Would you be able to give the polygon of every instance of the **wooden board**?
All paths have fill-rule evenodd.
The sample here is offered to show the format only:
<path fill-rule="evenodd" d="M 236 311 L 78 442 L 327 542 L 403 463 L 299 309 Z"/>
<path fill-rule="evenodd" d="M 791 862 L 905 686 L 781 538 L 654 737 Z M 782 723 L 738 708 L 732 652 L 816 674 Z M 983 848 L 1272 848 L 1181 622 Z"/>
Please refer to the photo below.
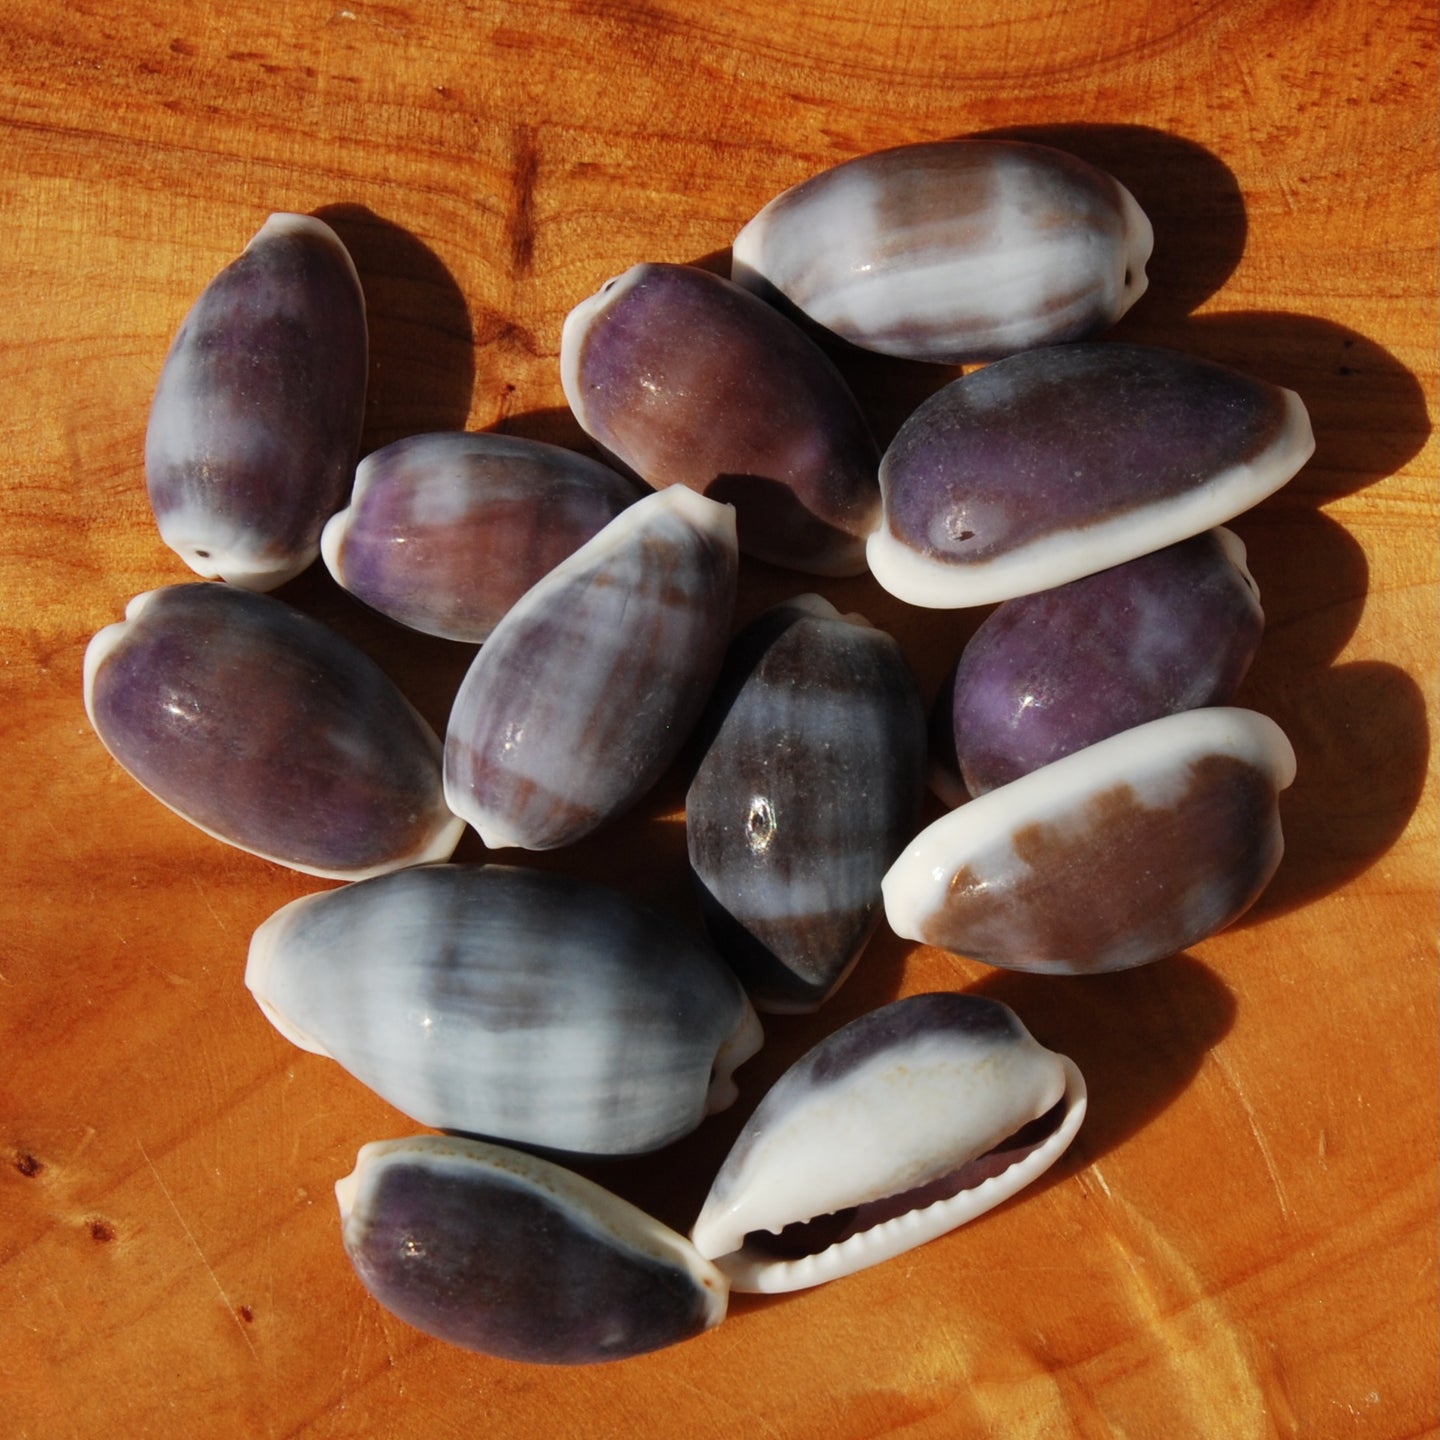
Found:
<path fill-rule="evenodd" d="M 946 0 L 688 4 L 683 0 L 410 0 L 4 3 L 0 4 L 1 392 L 6 472 L 0 569 L 6 810 L 0 888 L 0 1430 L 13 1437 L 140 1436 L 874 1437 L 1408 1437 L 1436 1432 L 1437 874 L 1433 738 L 1436 667 L 1436 51 L 1433 7 L 1408 1 Z M 773 1023 L 738 1107 L 665 1156 L 608 1170 L 612 1185 L 685 1226 L 740 1119 L 791 1056 L 842 1021 L 899 993 L 958 987 L 1002 997 L 1088 1073 L 1093 1111 L 1071 1154 L 1032 1195 L 908 1257 L 820 1290 L 774 1300 L 739 1299 L 713 1335 L 632 1363 L 563 1372 L 506 1364 L 447 1349 L 378 1310 L 341 1255 L 331 1188 L 363 1142 L 416 1128 L 328 1062 L 294 1050 L 266 1024 L 241 982 L 250 931 L 277 906 L 322 884 L 220 846 L 152 802 L 103 753 L 80 707 L 84 643 L 138 592 L 188 577 L 155 535 L 140 472 L 148 402 L 169 338 L 196 294 L 274 209 L 326 212 L 353 248 L 369 298 L 374 344 L 366 449 L 417 430 L 495 426 L 581 446 L 557 382 L 559 326 L 568 308 L 632 262 L 713 257 L 763 201 L 846 156 L 898 143 L 1016 126 L 1102 162 L 1130 185 L 1157 225 L 1151 292 L 1116 332 L 1222 360 L 1299 390 L 1316 423 L 1317 456 L 1285 491 L 1236 522 L 1265 598 L 1269 631 L 1242 698 L 1288 730 L 1301 767 L 1282 809 L 1290 850 L 1272 889 L 1235 929 L 1153 967 L 1090 981 L 1019 978 L 879 935 L 858 975 L 819 1017 Z M 686 910 L 678 780 L 634 815 L 570 853 L 542 859 Z M 366 644 L 440 724 L 469 652 L 379 623 L 312 574 L 284 594 Z M 817 587 L 897 634 L 930 695 L 977 617 L 910 611 L 865 579 Z M 938 377 L 877 365 L 855 376 L 883 438 Z M 747 567 L 744 614 L 814 582 Z"/>

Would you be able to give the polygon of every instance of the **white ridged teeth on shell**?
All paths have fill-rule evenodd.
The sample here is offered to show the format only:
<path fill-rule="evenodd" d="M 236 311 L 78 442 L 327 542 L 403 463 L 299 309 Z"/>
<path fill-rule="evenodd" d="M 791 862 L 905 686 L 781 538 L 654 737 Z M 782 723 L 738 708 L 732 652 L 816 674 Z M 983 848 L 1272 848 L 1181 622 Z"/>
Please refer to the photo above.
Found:
<path fill-rule="evenodd" d="M 354 1171 L 335 1184 L 345 1251 L 361 1281 L 378 1302 L 404 1321 L 451 1344 L 506 1360 L 545 1364 L 588 1364 L 621 1359 L 684 1341 L 720 1323 L 726 1312 L 729 1288 L 723 1275 L 683 1237 L 614 1194 L 554 1163 L 495 1145 L 438 1135 L 369 1143 L 360 1149 Z"/>
<path fill-rule="evenodd" d="M 1044 146 L 1019 141 L 968 138 L 898 147 L 855 158 L 804 181 L 772 200 L 741 230 L 733 245 L 733 277 L 763 295 L 776 295 L 810 320 L 859 347 L 914 360 L 950 363 L 992 358 L 1084 337 L 1116 321 L 1144 292 L 1153 228 L 1128 190 L 1108 175 L 1074 156 Z"/>
<path fill-rule="evenodd" d="M 1283 850 L 1277 798 L 1295 777 L 1295 754 L 1279 726 L 1261 714 L 1237 708 L 1217 707 L 1173 714 L 1112 736 L 979 796 L 931 824 L 901 854 L 883 881 L 887 920 L 897 934 L 1001 967 L 1043 973 L 1081 974 L 1135 967 L 1176 953 L 1232 923 L 1258 898 L 1278 867 Z"/>
<path fill-rule="evenodd" d="M 368 370 L 365 305 L 358 274 L 342 242 L 329 226 L 313 216 L 280 213 L 269 218 L 238 257 L 208 284 L 173 339 L 152 402 L 145 451 L 146 486 L 162 539 L 199 575 L 256 590 L 272 590 L 298 574 L 316 558 L 322 526 L 343 503 L 351 482 L 361 435 Z"/>
<path fill-rule="evenodd" d="M 535 585 L 508 612 L 477 655 L 452 705 L 445 747 L 445 791 L 452 810 L 473 825 L 487 846 L 548 850 L 576 841 L 638 800 L 676 756 L 698 718 L 723 661 L 733 611 L 738 563 L 733 510 L 677 485 L 635 503 Z"/>
<path fill-rule="evenodd" d="M 420 1124 L 568 1152 L 627 1155 L 655 1149 L 689 1132 L 736 1095 L 731 1073 L 761 1046 L 760 1026 L 735 977 L 702 939 L 607 887 L 559 874 L 501 866 L 421 866 L 289 903 L 260 925 L 252 940 L 244 979 L 267 1018 L 293 1043 L 332 1059 Z"/>
<path fill-rule="evenodd" d="M 1082 1122 L 1086 1107 L 1085 1082 L 1072 1061 L 1039 1045 L 1007 1006 L 981 997 L 949 993 L 910 996 L 862 1016 L 829 1036 L 787 1071 L 760 1103 L 720 1169 L 691 1234 L 698 1251 L 718 1264 L 736 1290 L 773 1293 L 798 1289 L 850 1274 L 918 1246 L 984 1213 L 1030 1184 L 1063 1154 Z"/>

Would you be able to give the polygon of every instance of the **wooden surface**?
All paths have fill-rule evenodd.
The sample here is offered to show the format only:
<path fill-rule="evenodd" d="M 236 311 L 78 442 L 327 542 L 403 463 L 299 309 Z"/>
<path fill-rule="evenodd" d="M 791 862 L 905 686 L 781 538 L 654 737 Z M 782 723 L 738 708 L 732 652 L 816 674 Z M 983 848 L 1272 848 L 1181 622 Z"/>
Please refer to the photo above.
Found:
<path fill-rule="evenodd" d="M 30 3 L 0 2 L 0 395 L 6 466 L 0 580 L 6 809 L 0 888 L 0 1433 L 17 1437 L 122 1436 L 945 1437 L 1411 1437 L 1436 1431 L 1437 875 L 1433 739 L 1436 668 L 1436 69 L 1433 7 L 1413 0 L 913 0 L 913 4 L 662 0 L 406 0 Z M 737 1108 L 664 1157 L 605 1170 L 602 1179 L 685 1226 L 741 1117 L 792 1055 L 852 1015 L 902 992 L 956 986 L 1002 997 L 1088 1073 L 1093 1111 L 1071 1155 L 1028 1197 L 906 1258 L 810 1294 L 735 1302 L 723 1328 L 686 1346 L 616 1366 L 565 1372 L 508 1365 L 446 1349 L 377 1310 L 343 1260 L 331 1188 L 362 1142 L 416 1129 L 328 1062 L 295 1051 L 265 1023 L 240 978 L 252 927 L 315 882 L 218 845 L 162 809 L 114 766 L 88 728 L 79 697 L 83 645 L 139 591 L 187 577 L 154 533 L 140 473 L 148 403 L 170 335 L 200 289 L 275 208 L 326 213 L 352 246 L 369 296 L 374 343 L 367 449 L 411 432 L 470 425 L 584 443 L 563 408 L 555 357 L 564 312 L 631 262 L 711 257 L 774 192 L 846 156 L 902 142 L 1019 126 L 1103 162 L 1132 187 L 1157 226 L 1151 291 L 1117 333 L 1222 360 L 1298 389 L 1314 416 L 1318 454 L 1287 490 L 1236 522 L 1264 596 L 1269 631 L 1242 700 L 1274 716 L 1293 738 L 1301 771 L 1282 808 L 1290 851 L 1272 890 L 1236 929 L 1144 971 L 1083 982 L 1015 977 L 880 936 L 853 982 L 814 1020 L 774 1023 Z M 687 911 L 678 780 L 635 815 L 573 852 L 542 858 Z M 309 575 L 283 593 L 365 643 L 440 724 L 469 651 L 400 634 Z M 896 633 L 930 694 L 977 617 L 913 612 L 860 580 L 818 587 Z M 883 438 L 942 375 L 877 364 L 852 370 Z M 813 582 L 749 568 L 744 614 Z"/>

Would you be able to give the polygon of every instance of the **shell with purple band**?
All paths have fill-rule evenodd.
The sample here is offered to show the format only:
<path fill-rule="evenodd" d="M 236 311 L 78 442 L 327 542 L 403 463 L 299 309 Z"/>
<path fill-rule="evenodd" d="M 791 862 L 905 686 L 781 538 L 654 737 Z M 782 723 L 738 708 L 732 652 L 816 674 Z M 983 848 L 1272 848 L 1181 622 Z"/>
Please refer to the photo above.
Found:
<path fill-rule="evenodd" d="M 925 764 L 925 716 L 917 684 L 894 639 L 857 616 L 843 616 L 819 596 L 803 594 L 764 613 L 735 639 L 704 725 L 708 741 L 686 801 L 687 841 L 708 932 L 762 1010 L 801 1013 L 817 1008 L 848 975 L 881 917 L 880 879 L 918 826 Z"/>
<path fill-rule="evenodd" d="M 733 245 L 733 276 L 739 283 L 797 308 L 806 318 L 859 347 L 916 360 L 951 363 L 993 358 L 1087 336 L 1114 322 L 1144 293 L 1153 237 L 1151 225 L 1125 186 L 1079 158 L 1041 145 L 1009 140 L 967 138 L 898 147 L 851 159 L 798 184 L 771 201 L 741 230 Z"/>
<path fill-rule="evenodd" d="M 1058 587 L 1005 601 L 982 623 L 966 645 L 951 680 L 938 698 L 935 728 L 959 777 L 937 756 L 946 779 L 976 796 L 1106 737 L 1170 713 L 1231 703 L 1260 642 L 1264 621 L 1257 588 L 1245 565 L 1245 547 L 1230 530 L 1220 528 Z"/>
<path fill-rule="evenodd" d="M 367 330 L 363 294 L 353 261 L 331 228 L 311 215 L 272 214 L 240 256 L 210 282 L 185 318 L 170 347 L 153 400 L 144 450 L 148 494 L 162 538 L 197 574 L 258 590 L 273 590 L 315 560 L 322 528 L 349 491 L 360 441 L 367 379 Z"/>
<path fill-rule="evenodd" d="M 474 826 L 487 846 L 543 850 L 573 843 L 628 807 L 652 786 L 682 746 L 703 708 L 723 661 L 733 611 L 738 564 L 733 510 L 679 486 L 639 500 L 535 585 L 513 606 L 475 657 L 454 701 L 445 741 L 445 791 L 452 809 Z"/>
<path fill-rule="evenodd" d="M 760 1047 L 759 1021 L 734 976 L 706 943 L 660 914 L 598 884 L 559 874 L 504 866 L 438 865 L 412 868 L 291 902 L 266 920 L 252 937 L 245 979 L 258 1005 L 283 1036 L 302 1048 L 330 1058 L 420 1124 L 567 1152 L 617 1156 L 655 1149 L 684 1135 L 736 1097 L 731 1072 Z"/>
<path fill-rule="evenodd" d="M 848 1275 L 914 1248 L 976 1218 L 1032 1183 L 1065 1152 L 1086 1114 L 1086 1087 L 1075 1063 L 1039 1045 L 1008 1006 L 964 993 L 914 995 L 863 1015 L 827 1037 L 790 1068 L 761 1101 L 721 1167 L 691 1234 L 698 1251 L 715 1262 L 735 1290 L 775 1293 L 803 1288 Z"/>
<path fill-rule="evenodd" d="M 350 504 L 330 518 L 321 537 L 322 555 L 336 581 L 371 607 L 413 629 L 456 641 L 482 643 L 515 600 L 645 492 L 633 481 L 583 455 L 543 442 L 491 433 L 438 433 L 407 437 L 365 457 L 358 466 Z"/>
<path fill-rule="evenodd" d="M 712 273 L 683 265 L 641 264 L 616 277 L 570 312 L 563 327 L 560 361 L 564 393 L 579 423 L 600 445 L 656 489 L 679 484 L 736 507 L 740 550 L 770 563 L 823 575 L 855 575 L 865 570 L 865 539 L 878 517 L 877 449 L 858 406 L 831 360 L 793 324 L 751 293 Z"/>
<path fill-rule="evenodd" d="M 223 585 L 196 582 L 147 592 L 130 601 L 124 621 L 105 627 L 89 642 L 84 667 L 84 703 L 96 733 L 118 763 L 158 799 L 209 835 L 298 871 L 329 878 L 351 879 L 450 856 L 464 827 L 443 802 L 440 741 L 379 666 L 349 642 L 275 598 Z"/>
<path fill-rule="evenodd" d="M 870 567 L 881 586 L 908 603 L 935 609 L 982 605 L 1053 587 L 1165 547 L 1227 521 L 1285 485 L 1313 453 L 1314 441 L 1306 410 L 1296 393 L 1207 361 L 1158 347 L 1099 343 L 1050 347 L 998 361 L 945 386 L 920 406 L 901 428 L 881 462 L 883 519 L 867 543 Z"/>
<path fill-rule="evenodd" d="M 405 1322 L 454 1345 L 507 1360 L 546 1364 L 588 1364 L 622 1359 L 679 1343 L 720 1323 L 727 1309 L 728 1283 L 683 1237 L 605 1189 L 548 1160 L 481 1142 L 437 1135 L 369 1143 L 360 1149 L 354 1171 L 335 1184 L 344 1248 L 359 1278 L 374 1298 Z"/>
<path fill-rule="evenodd" d="M 1284 852 L 1277 797 L 1294 780 L 1295 754 L 1278 725 L 1253 711 L 1219 706 L 1166 716 L 1091 745 L 976 798 L 929 825 L 901 854 L 883 881 L 886 917 L 898 935 L 1004 968 L 1055 974 L 1084 974 L 1128 968 L 1169 956 L 1214 934 L 1244 913 L 1269 883 Z"/>

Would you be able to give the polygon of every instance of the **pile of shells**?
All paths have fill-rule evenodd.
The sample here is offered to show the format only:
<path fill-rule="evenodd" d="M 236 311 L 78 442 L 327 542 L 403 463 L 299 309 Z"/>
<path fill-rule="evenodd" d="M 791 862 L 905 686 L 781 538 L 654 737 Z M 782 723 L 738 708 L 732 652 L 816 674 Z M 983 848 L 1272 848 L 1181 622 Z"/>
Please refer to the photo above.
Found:
<path fill-rule="evenodd" d="M 346 1254 L 376 1299 L 420 1329 L 497 1357 L 558 1364 L 620 1358 L 685 1339 L 721 1320 L 730 1288 L 777 1292 L 835 1279 L 938 1236 L 1015 1194 L 1064 1153 L 1086 1113 L 1085 1081 L 1002 1004 L 967 994 L 914 994 L 836 1029 L 789 1070 L 754 1109 L 686 1238 L 557 1163 L 556 1155 L 625 1156 L 667 1145 L 737 1098 L 735 1072 L 762 1044 L 757 1012 L 813 1012 L 846 980 L 877 927 L 998 966 L 1075 975 L 1149 963 L 1215 933 L 1256 900 L 1282 855 L 1277 799 L 1295 771 L 1290 744 L 1269 719 L 1228 706 L 1259 642 L 1264 617 L 1238 539 L 1219 525 L 1285 484 L 1314 448 L 1295 394 L 1181 353 L 1087 340 L 1143 294 L 1152 229 L 1128 191 L 1084 162 L 1039 145 L 975 139 L 903 147 L 847 162 L 777 197 L 738 233 L 731 280 L 685 265 L 639 264 L 575 307 L 563 327 L 560 380 L 576 418 L 611 463 L 497 434 L 414 435 L 357 461 L 367 368 L 364 296 L 344 245 L 319 219 L 277 214 L 204 292 L 176 334 L 156 391 L 146 446 L 146 481 L 161 536 L 205 580 L 139 595 L 88 647 L 84 703 L 106 749 L 149 792 L 214 837 L 308 874 L 352 882 L 287 904 L 254 933 L 245 982 L 286 1038 L 337 1063 L 434 1134 L 368 1144 L 337 1189 Z M 684 817 L 704 936 L 599 884 L 523 866 L 446 864 L 467 823 L 490 849 L 567 847 L 636 804 L 691 741 L 699 756 Z M 732 634 L 740 553 L 816 576 L 871 573 L 901 601 L 932 608 L 997 605 L 964 650 L 929 722 L 916 680 L 891 636 L 802 592 Z M 342 587 L 406 627 L 480 645 L 440 740 L 375 663 L 317 623 L 266 594 L 320 557 Z M 836 340 L 892 356 L 978 367 L 939 390 L 906 421 L 882 457 L 824 344 Z M 921 830 L 926 779 L 953 809 Z"/>

